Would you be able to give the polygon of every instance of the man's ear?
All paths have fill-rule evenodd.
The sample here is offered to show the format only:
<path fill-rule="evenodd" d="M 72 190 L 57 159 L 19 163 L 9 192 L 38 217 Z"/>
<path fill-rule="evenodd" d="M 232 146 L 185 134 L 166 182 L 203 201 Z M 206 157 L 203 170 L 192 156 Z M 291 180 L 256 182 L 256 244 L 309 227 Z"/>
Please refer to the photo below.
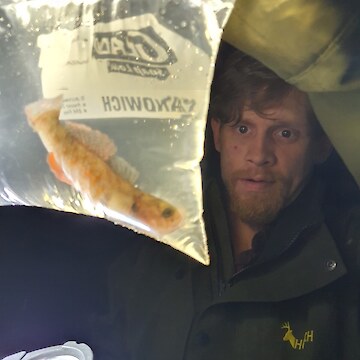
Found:
<path fill-rule="evenodd" d="M 215 148 L 219 153 L 220 151 L 220 130 L 221 124 L 219 120 L 215 118 L 212 118 L 211 121 L 211 126 L 213 134 L 214 144 Z"/>
<path fill-rule="evenodd" d="M 315 158 L 315 163 L 318 164 L 324 163 L 328 158 L 332 152 L 333 150 L 333 146 L 331 142 L 327 136 L 326 135 L 322 135 L 315 141 L 317 141 L 316 145 Z"/>

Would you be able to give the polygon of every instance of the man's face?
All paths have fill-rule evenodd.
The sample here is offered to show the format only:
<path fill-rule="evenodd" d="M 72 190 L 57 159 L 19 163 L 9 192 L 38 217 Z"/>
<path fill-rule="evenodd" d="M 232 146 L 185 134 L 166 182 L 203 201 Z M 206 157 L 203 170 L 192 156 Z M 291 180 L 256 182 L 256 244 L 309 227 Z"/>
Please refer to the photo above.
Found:
<path fill-rule="evenodd" d="M 243 112 L 241 122 L 235 126 L 231 123 L 222 125 L 217 120 L 212 120 L 212 127 L 214 135 L 215 147 L 220 154 L 221 170 L 221 175 L 228 193 L 232 212 L 237 214 L 242 221 L 255 227 L 263 226 L 273 220 L 281 209 L 288 205 L 299 194 L 312 171 L 315 163 L 319 162 L 325 158 L 329 148 L 325 137 L 314 138 L 311 125 L 307 117 L 307 99 L 303 93 L 293 91 L 284 99 L 280 105 L 267 109 L 264 118 L 251 110 L 245 108 Z"/>

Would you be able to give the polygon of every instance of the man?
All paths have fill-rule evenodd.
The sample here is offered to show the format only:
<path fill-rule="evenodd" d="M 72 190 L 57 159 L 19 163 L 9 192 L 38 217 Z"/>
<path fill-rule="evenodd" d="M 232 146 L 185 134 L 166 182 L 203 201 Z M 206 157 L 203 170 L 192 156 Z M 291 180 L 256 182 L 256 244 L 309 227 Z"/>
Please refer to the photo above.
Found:
<path fill-rule="evenodd" d="M 167 247 L 144 238 L 136 239 L 114 264 L 110 273 L 110 309 L 101 320 L 94 322 L 96 350 L 103 359 L 116 359 L 116 352 L 126 353 L 129 359 L 163 360 L 270 359 L 355 359 L 360 357 L 359 332 L 359 292 L 356 255 L 359 239 L 359 228 L 356 224 L 359 214 L 357 202 L 350 203 L 339 191 L 329 193 L 323 164 L 333 148 L 315 118 L 305 94 L 287 84 L 258 62 L 232 48 L 223 48 L 220 56 L 226 56 L 224 66 L 219 66 L 214 82 L 210 113 L 215 153 L 207 149 L 204 163 L 205 215 L 212 264 L 207 268 Z M 212 157 L 218 153 L 219 163 Z"/>
<path fill-rule="evenodd" d="M 216 149 L 220 154 L 221 176 L 226 188 L 235 261 L 241 266 L 244 251 L 248 251 L 255 235 L 276 218 L 280 210 L 288 206 L 301 192 L 312 176 L 315 165 L 323 162 L 329 154 L 331 145 L 318 123 L 305 94 L 290 86 L 265 67 L 244 54 L 235 51 L 225 65 L 226 69 L 217 83 L 215 98 L 212 105 L 213 111 L 211 123 Z"/>
<path fill-rule="evenodd" d="M 338 165 L 333 166 L 334 154 L 323 164 L 331 151 L 331 145 L 315 118 L 305 94 L 288 85 L 258 62 L 230 47 L 221 49 L 211 100 L 209 137 L 204 162 L 204 185 L 205 217 L 210 250 L 211 264 L 206 267 L 165 245 L 100 220 L 37 210 L 29 217 L 27 209 L 11 209 L 8 214 L 2 209 L 2 270 L 1 323 L 0 351 L 2 355 L 59 344 L 72 340 L 86 343 L 93 349 L 95 360 L 205 360 L 310 359 L 343 360 L 360 359 L 359 236 L 360 232 L 358 192 L 351 191 L 351 181 L 343 187 Z M 104 280 L 109 269 L 108 286 Z"/>

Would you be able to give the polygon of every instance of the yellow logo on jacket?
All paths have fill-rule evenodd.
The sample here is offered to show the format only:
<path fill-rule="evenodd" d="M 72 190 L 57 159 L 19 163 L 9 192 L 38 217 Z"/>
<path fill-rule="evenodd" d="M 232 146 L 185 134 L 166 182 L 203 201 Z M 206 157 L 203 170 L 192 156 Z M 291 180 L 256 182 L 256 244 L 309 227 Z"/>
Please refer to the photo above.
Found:
<path fill-rule="evenodd" d="M 283 341 L 289 341 L 290 344 L 293 349 L 298 350 L 303 350 L 305 346 L 305 344 L 309 342 L 313 342 L 314 338 L 314 332 L 313 330 L 309 330 L 304 333 L 303 338 L 299 339 L 296 338 L 293 334 L 293 332 L 290 326 L 289 322 L 287 322 L 283 324 L 281 328 L 287 330 L 283 338 Z"/>

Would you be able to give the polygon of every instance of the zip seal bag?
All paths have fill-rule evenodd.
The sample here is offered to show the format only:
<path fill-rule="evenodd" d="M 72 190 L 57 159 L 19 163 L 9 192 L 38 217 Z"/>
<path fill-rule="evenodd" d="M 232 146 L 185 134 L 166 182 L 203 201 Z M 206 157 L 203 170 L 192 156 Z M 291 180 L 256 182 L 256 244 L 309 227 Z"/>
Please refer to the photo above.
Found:
<path fill-rule="evenodd" d="M 191 0 L 144 1 L 132 0 L 92 1 L 57 1 L 32 0 L 0 5 L 0 30 L 3 34 L 0 50 L 7 55 L 1 60 L 0 105 L 3 110 L 0 120 L 3 131 L 1 142 L 1 181 L 0 196 L 1 205 L 15 204 L 44 207 L 105 218 L 165 243 L 205 264 L 209 264 L 208 250 L 202 215 L 202 196 L 200 162 L 202 156 L 210 87 L 217 52 L 223 28 L 233 6 L 233 1 L 209 0 L 205 1 Z"/>

